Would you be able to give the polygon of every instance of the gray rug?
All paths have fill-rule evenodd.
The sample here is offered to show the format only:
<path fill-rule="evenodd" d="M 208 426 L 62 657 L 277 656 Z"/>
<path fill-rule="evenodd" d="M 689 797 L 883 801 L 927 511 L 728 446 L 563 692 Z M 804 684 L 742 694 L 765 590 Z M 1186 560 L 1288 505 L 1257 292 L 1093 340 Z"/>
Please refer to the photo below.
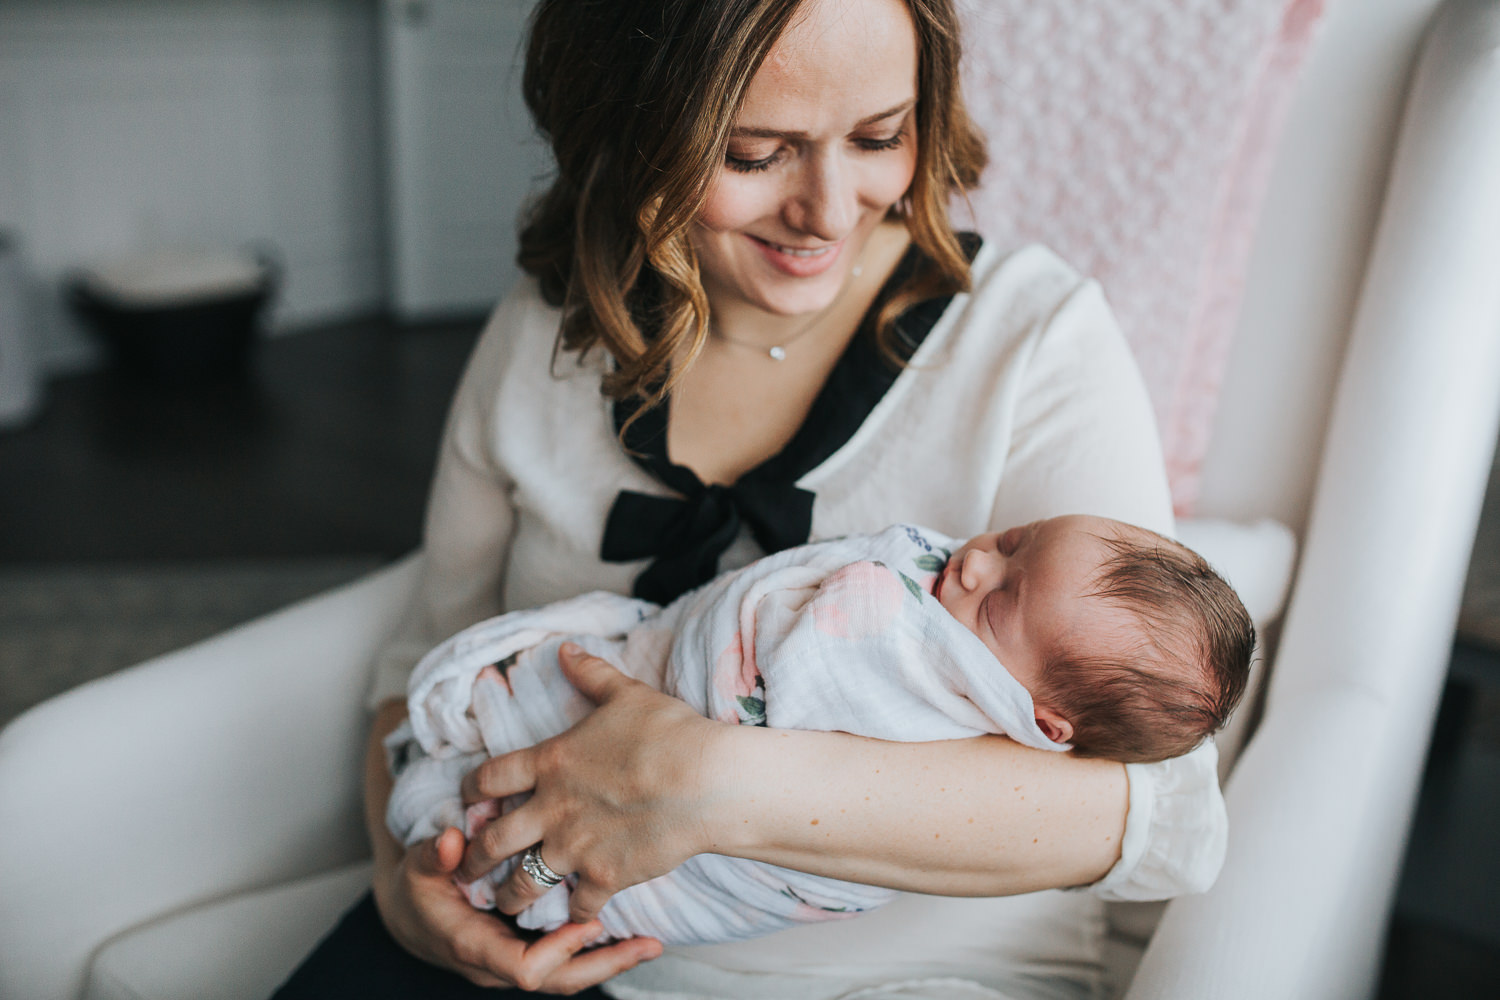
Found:
<path fill-rule="evenodd" d="M 95 565 L 0 569 L 0 727 L 33 704 L 89 680 L 211 636 L 227 628 L 335 586 L 380 567 L 383 559 L 364 557 L 148 565 L 142 566 Z"/>

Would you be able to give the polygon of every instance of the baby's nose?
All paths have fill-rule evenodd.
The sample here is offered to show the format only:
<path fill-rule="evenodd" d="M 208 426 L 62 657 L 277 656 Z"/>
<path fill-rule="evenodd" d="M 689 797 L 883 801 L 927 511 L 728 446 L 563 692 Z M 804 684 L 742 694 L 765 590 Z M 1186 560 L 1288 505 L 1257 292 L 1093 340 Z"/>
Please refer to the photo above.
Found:
<path fill-rule="evenodd" d="M 1000 558 L 997 553 L 986 551 L 982 549 L 972 549 L 964 555 L 960 576 L 961 580 L 967 591 L 990 587 L 1000 568 Z"/>

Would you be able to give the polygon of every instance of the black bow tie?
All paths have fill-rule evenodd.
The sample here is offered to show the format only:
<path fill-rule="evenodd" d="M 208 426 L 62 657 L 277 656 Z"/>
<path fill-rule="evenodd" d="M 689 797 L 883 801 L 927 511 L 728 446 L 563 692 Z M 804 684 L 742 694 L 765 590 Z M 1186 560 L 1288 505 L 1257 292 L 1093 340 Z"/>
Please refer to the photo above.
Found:
<path fill-rule="evenodd" d="M 616 432 L 622 434 L 625 449 L 635 463 L 677 496 L 657 496 L 626 490 L 619 493 L 606 521 L 600 557 L 615 562 L 654 558 L 633 584 L 633 595 L 662 604 L 710 580 L 718 571 L 720 558 L 744 527 L 767 554 L 808 542 L 815 494 L 794 485 L 851 439 L 900 373 L 873 345 L 874 320 L 891 290 L 907 281 L 924 258 L 913 245 L 868 311 L 859 331 L 833 369 L 800 428 L 780 453 L 745 474 L 733 486 L 705 485 L 691 469 L 671 463 L 665 443 L 671 399 L 644 411 L 638 398 L 617 401 L 612 410 Z M 919 302 L 900 316 L 897 349 L 907 359 L 942 316 L 952 298 L 947 296 Z M 982 244 L 977 235 L 960 234 L 960 241 L 971 262 Z"/>
<path fill-rule="evenodd" d="M 766 553 L 773 553 L 808 541 L 815 494 L 785 482 L 760 482 L 744 479 L 732 486 L 701 484 L 681 498 L 649 495 L 631 491 L 620 491 L 607 519 L 601 553 L 604 561 L 628 561 L 655 556 L 654 561 L 634 580 L 633 595 L 662 605 L 715 577 L 721 556 L 738 536 L 743 524 Z"/>

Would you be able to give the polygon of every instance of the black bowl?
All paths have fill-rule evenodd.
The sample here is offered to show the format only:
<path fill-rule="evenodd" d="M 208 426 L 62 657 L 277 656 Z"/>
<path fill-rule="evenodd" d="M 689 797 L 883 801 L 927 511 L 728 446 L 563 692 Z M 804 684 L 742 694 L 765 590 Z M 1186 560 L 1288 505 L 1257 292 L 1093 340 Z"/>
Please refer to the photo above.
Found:
<path fill-rule="evenodd" d="M 262 280 L 253 289 L 165 305 L 144 305 L 120 301 L 95 290 L 85 278 L 74 278 L 68 282 L 67 295 L 71 308 L 106 347 L 112 364 L 129 376 L 161 384 L 175 384 L 241 378 L 247 373 L 255 344 L 260 338 L 263 312 L 274 294 L 277 273 L 269 263 L 262 263 Z"/>

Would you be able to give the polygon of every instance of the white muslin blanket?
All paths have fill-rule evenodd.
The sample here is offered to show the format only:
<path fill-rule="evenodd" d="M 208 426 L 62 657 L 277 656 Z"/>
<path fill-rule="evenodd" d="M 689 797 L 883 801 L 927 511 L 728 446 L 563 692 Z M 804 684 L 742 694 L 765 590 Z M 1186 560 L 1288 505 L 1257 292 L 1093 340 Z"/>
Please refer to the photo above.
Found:
<path fill-rule="evenodd" d="M 931 741 L 998 732 L 1034 748 L 1067 749 L 1048 740 L 1035 724 L 1031 697 L 978 638 L 944 610 L 930 591 L 955 542 L 925 529 L 899 525 L 874 535 L 852 536 L 784 551 L 717 579 L 664 607 L 598 592 L 533 610 L 506 614 L 475 625 L 435 648 L 416 666 L 409 685 L 409 720 L 386 740 L 396 780 L 386 819 L 393 833 L 408 844 L 455 825 L 472 835 L 457 791 L 461 777 L 486 757 L 534 744 L 569 727 L 593 706 L 564 679 L 556 658 L 561 642 L 572 640 L 634 677 L 683 700 L 702 714 L 725 722 L 809 730 L 840 730 L 890 741 Z M 753 937 L 798 923 L 846 917 L 886 903 L 895 891 L 815 876 L 745 859 L 700 854 L 668 874 L 622 891 L 599 914 L 609 937 L 648 935 L 674 945 L 719 942 Z M 567 922 L 570 878 L 519 915 L 522 927 L 551 930 Z M 464 887 L 475 905 L 492 905 L 493 889 L 518 863 L 513 857 L 485 878 Z M 476 809 L 474 823 L 495 812 Z"/>

